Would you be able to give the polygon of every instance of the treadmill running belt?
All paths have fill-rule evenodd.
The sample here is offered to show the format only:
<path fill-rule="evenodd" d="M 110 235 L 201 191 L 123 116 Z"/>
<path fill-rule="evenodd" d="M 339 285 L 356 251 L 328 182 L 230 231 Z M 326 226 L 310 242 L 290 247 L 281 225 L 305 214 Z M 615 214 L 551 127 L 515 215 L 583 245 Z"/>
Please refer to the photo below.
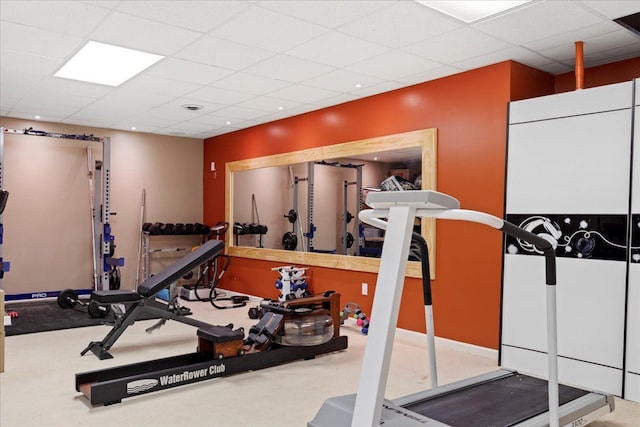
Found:
<path fill-rule="evenodd" d="M 548 398 L 547 381 L 519 374 L 514 375 L 465 388 L 429 399 L 413 403 L 403 407 L 422 415 L 454 427 L 504 427 L 511 426 L 545 412 L 548 410 Z M 564 404 L 589 393 L 587 391 L 560 385 L 559 394 L 560 405 Z"/>

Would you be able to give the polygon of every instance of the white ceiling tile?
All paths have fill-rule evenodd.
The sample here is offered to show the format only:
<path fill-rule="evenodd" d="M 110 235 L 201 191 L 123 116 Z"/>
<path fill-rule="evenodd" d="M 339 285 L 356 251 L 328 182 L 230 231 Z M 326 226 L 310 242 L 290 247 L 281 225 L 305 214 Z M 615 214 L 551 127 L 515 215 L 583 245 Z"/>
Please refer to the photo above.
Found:
<path fill-rule="evenodd" d="M 339 92 L 332 91 L 315 87 L 299 84 L 297 85 L 292 85 L 280 90 L 275 91 L 270 94 L 271 96 L 288 100 L 300 102 L 314 103 L 323 99 L 339 95 Z"/>
<path fill-rule="evenodd" d="M 584 40 L 583 49 L 585 62 L 600 52 L 604 51 L 611 52 L 610 46 L 618 46 L 619 48 L 640 43 L 640 39 L 624 29 L 611 32 Z M 540 54 L 558 61 L 566 63 L 573 63 L 575 60 L 575 46 L 570 44 L 548 49 L 541 49 Z M 638 49 L 636 53 L 640 52 Z"/>
<path fill-rule="evenodd" d="M 76 109 L 87 107 L 92 103 L 95 102 L 97 98 L 81 95 L 77 95 L 70 93 L 62 93 L 57 90 L 53 89 L 46 85 L 37 85 L 35 89 L 31 91 L 32 96 L 23 98 L 22 102 L 26 102 L 31 103 L 37 106 L 38 104 L 51 105 L 58 105 L 66 107 L 72 107 Z"/>
<path fill-rule="evenodd" d="M 54 58 L 64 58 L 69 56 L 77 50 L 85 42 L 81 37 L 74 36 L 48 31 L 25 25 L 8 22 L 3 22 L 0 26 L 0 49 L 14 51 L 18 50 L 26 53 L 44 56 Z"/>
<path fill-rule="evenodd" d="M 406 76 L 414 74 L 421 71 L 439 67 L 441 64 L 404 52 L 395 50 L 357 63 L 347 67 L 348 70 L 365 74 L 369 74 L 383 79 L 392 80 L 396 80 Z"/>
<path fill-rule="evenodd" d="M 266 113 L 272 113 L 277 112 L 286 111 L 289 107 L 290 109 L 293 105 L 297 105 L 297 102 L 274 97 L 270 96 L 258 96 L 237 104 L 238 106 L 256 109 L 264 111 Z M 283 108 L 283 110 L 278 110 L 279 106 Z"/>
<path fill-rule="evenodd" d="M 548 58 L 544 58 L 532 51 L 521 47 L 508 47 L 508 48 L 495 52 L 459 61 L 451 64 L 453 66 L 462 70 L 469 70 L 509 60 L 514 60 L 520 62 L 536 60 L 541 63 L 547 64 L 552 61 Z"/>
<path fill-rule="evenodd" d="M 352 92 L 360 97 L 365 97 L 386 92 L 397 89 L 398 89 L 404 86 L 397 81 L 388 80 L 390 81 L 385 81 L 379 84 L 374 85 L 361 88 Z"/>
<path fill-rule="evenodd" d="M 162 55 L 171 55 L 200 37 L 201 33 L 194 32 L 122 13 L 114 12 L 105 19 L 102 23 L 89 37 L 93 40 L 113 44 L 119 46 Z"/>
<path fill-rule="evenodd" d="M 265 115 L 265 111 L 245 107 L 241 107 L 236 105 L 227 107 L 215 112 L 214 114 L 229 120 L 233 121 L 254 119 Z"/>
<path fill-rule="evenodd" d="M 298 58 L 287 55 L 278 54 L 248 68 L 245 71 L 252 74 L 257 74 L 276 79 L 293 82 L 299 82 L 316 77 L 334 70 L 334 68 L 327 65 Z"/>
<path fill-rule="evenodd" d="M 626 46 L 637 46 L 640 42 L 640 38 L 625 29 L 621 29 L 616 31 L 600 35 L 586 39 L 583 47 L 585 55 L 597 53 L 610 50 L 613 45 L 618 48 L 622 48 Z M 636 54 L 640 55 L 640 50 L 635 50 Z"/>
<path fill-rule="evenodd" d="M 3 20 L 21 24 L 26 23 L 30 26 L 52 31 L 78 36 L 87 36 L 107 16 L 109 10 L 84 3 L 69 1 L 0 1 L 0 14 Z"/>
<path fill-rule="evenodd" d="M 1 68 L 0 71 L 0 88 L 2 97 L 10 97 L 21 98 L 27 96 L 36 85 L 43 80 L 43 76 Z"/>
<path fill-rule="evenodd" d="M 395 48 L 405 46 L 447 31 L 462 27 L 461 23 L 452 18 L 444 16 L 431 9 L 412 1 L 398 1 L 369 15 L 338 27 L 339 31 L 385 46 Z"/>
<path fill-rule="evenodd" d="M 151 126 L 139 125 L 134 122 L 128 121 L 116 123 L 110 126 L 110 128 L 115 129 L 138 133 L 152 133 L 162 128 L 159 127 Z M 132 129 L 134 127 L 137 129 Z"/>
<path fill-rule="evenodd" d="M 227 117 L 225 117 L 218 111 L 212 113 L 199 116 L 188 121 L 198 124 L 207 126 L 211 129 L 212 128 L 227 126 L 229 126 L 224 123 L 231 120 Z M 233 120 L 239 122 L 242 120 Z"/>
<path fill-rule="evenodd" d="M 185 110 L 181 108 L 171 108 L 164 106 L 161 107 L 153 108 L 146 113 L 147 117 L 159 119 L 165 119 L 167 122 L 167 126 L 171 124 L 176 123 L 183 121 L 190 120 L 203 115 L 202 110 L 198 111 L 191 111 Z"/>
<path fill-rule="evenodd" d="M 444 65 L 439 67 L 414 74 L 415 75 L 406 76 L 397 80 L 401 83 L 405 85 L 412 85 L 426 82 L 432 80 L 451 75 L 464 71 L 459 68 Z"/>
<path fill-rule="evenodd" d="M 365 16 L 381 8 L 393 4 L 393 1 L 385 1 L 381 0 L 373 1 L 351 1 L 335 0 L 313 1 L 272 0 L 259 3 L 261 7 L 266 8 L 316 24 L 329 28 L 333 28 Z"/>
<path fill-rule="evenodd" d="M 213 66 L 201 64 L 185 60 L 168 57 L 154 64 L 144 72 L 147 75 L 189 82 L 197 84 L 207 85 L 234 73 L 230 70 Z"/>
<path fill-rule="evenodd" d="M 132 78 L 120 86 L 119 88 L 126 91 L 141 92 L 163 95 L 168 95 L 174 97 L 178 97 L 183 96 L 200 88 L 201 85 L 176 80 L 161 78 L 142 74 Z"/>
<path fill-rule="evenodd" d="M 0 66 L 4 69 L 12 70 L 22 72 L 37 73 L 41 75 L 51 75 L 61 67 L 63 63 L 62 59 L 31 54 L 17 51 L 7 50 L 0 50 Z"/>
<path fill-rule="evenodd" d="M 235 91 L 207 86 L 188 94 L 190 99 L 208 101 L 226 105 L 232 105 L 244 101 L 253 97 L 252 95 Z"/>
<path fill-rule="evenodd" d="M 89 4 L 109 9 L 113 9 L 115 8 L 121 3 L 126 0 L 87 0 L 81 2 Z"/>
<path fill-rule="evenodd" d="M 532 50 L 541 51 L 562 46 L 567 46 L 575 50 L 575 42 L 580 41 L 612 32 L 620 30 L 620 26 L 610 21 L 604 21 L 591 26 L 565 32 L 554 36 L 525 43 L 522 46 Z"/>
<path fill-rule="evenodd" d="M 212 86 L 255 95 L 263 95 L 288 86 L 290 83 L 285 81 L 271 78 L 267 78 L 242 72 L 237 72 L 229 76 L 219 80 L 211 85 Z"/>
<path fill-rule="evenodd" d="M 97 116 L 93 116 L 89 118 L 85 117 L 81 117 L 69 116 L 71 117 L 66 117 L 60 121 L 61 123 L 79 125 L 93 127 L 109 128 L 107 123 L 106 125 L 106 121 L 101 118 Z M 101 134 L 100 136 L 110 136 L 107 134 Z M 51 120 L 46 119 L 50 122 Z"/>
<path fill-rule="evenodd" d="M 362 96 L 358 94 L 352 93 L 340 93 L 340 94 L 327 98 L 325 98 L 317 102 L 314 102 L 313 105 L 319 105 L 323 107 L 337 105 L 352 101 L 361 98 Z"/>
<path fill-rule="evenodd" d="M 21 99 L 17 97 L 13 97 L 5 96 L 3 92 L 3 96 L 0 97 L 0 110 L 7 112 Z M 0 88 L 1 90 L 1 85 Z"/>
<path fill-rule="evenodd" d="M 193 122 L 189 121 L 185 121 L 174 124 L 170 128 L 174 131 L 183 132 L 192 134 L 197 133 L 207 132 L 211 127 L 211 126 Z"/>
<path fill-rule="evenodd" d="M 352 64 L 361 60 L 375 56 L 389 50 L 389 49 L 383 46 L 371 43 L 348 35 L 335 32 L 327 33 L 287 51 L 287 54 L 301 58 L 325 64 L 336 67 L 342 67 Z"/>
<path fill-rule="evenodd" d="M 153 128 L 158 129 L 163 128 L 167 126 L 167 120 L 165 119 L 154 117 L 150 117 L 143 114 L 129 116 L 125 121 L 119 123 L 123 125 L 128 124 L 130 128 L 130 126 L 135 126 L 139 128 Z"/>
<path fill-rule="evenodd" d="M 328 29 L 257 6 L 253 6 L 212 31 L 211 34 L 218 37 L 244 44 L 248 46 L 253 46 L 274 52 L 282 52 L 324 33 Z"/>
<path fill-rule="evenodd" d="M 145 106 L 126 103 L 120 103 L 99 101 L 85 108 L 80 110 L 69 116 L 71 118 L 78 119 L 101 120 L 105 120 L 106 121 L 105 125 L 110 125 L 113 123 L 122 121 L 134 115 L 145 113 L 149 108 Z"/>
<path fill-rule="evenodd" d="M 591 13 L 576 3 L 568 1 L 546 1 L 544 2 L 532 2 L 522 7 L 498 16 L 494 18 L 490 18 L 470 25 L 474 28 L 517 45 L 551 37 L 559 34 L 602 22 L 604 20 L 599 15 Z"/>
<path fill-rule="evenodd" d="M 350 92 L 356 89 L 355 85 L 359 84 L 363 87 L 369 86 L 381 83 L 382 79 L 368 75 L 354 72 L 342 69 L 337 69 L 326 74 L 304 81 L 305 85 L 313 86 L 340 92 Z"/>
<path fill-rule="evenodd" d="M 231 41 L 209 36 L 205 36 L 178 52 L 175 56 L 179 58 L 233 70 L 240 70 L 245 68 L 273 55 L 270 51 L 244 45 Z"/>
<path fill-rule="evenodd" d="M 65 119 L 65 115 L 55 114 L 51 114 L 47 115 L 41 115 L 40 121 L 47 122 L 61 122 Z M 31 112 L 25 112 L 9 111 L 9 117 L 24 119 L 30 120 L 34 120 L 34 114 Z"/>
<path fill-rule="evenodd" d="M 403 48 L 406 51 L 436 62 L 445 63 L 457 62 L 466 58 L 486 54 L 503 49 L 510 46 L 507 42 L 500 40 L 468 27 L 465 27 L 439 35 Z M 450 48 L 455 45 L 455 49 Z"/>
<path fill-rule="evenodd" d="M 163 105 L 170 101 L 173 97 L 165 95 L 128 91 L 124 90 L 115 91 L 107 95 L 91 104 L 90 108 L 113 109 L 125 109 L 130 112 L 139 113 L 155 107 Z"/>
<path fill-rule="evenodd" d="M 103 85 L 67 79 L 55 77 L 46 77 L 38 83 L 38 91 L 42 90 L 44 94 L 55 93 L 73 95 L 94 98 L 99 98 L 114 91 L 115 89 L 111 87 Z"/>
<path fill-rule="evenodd" d="M 585 67 L 589 67 L 606 64 L 612 61 L 619 61 L 632 58 L 637 58 L 640 51 L 640 41 L 636 41 L 634 44 L 630 44 L 607 50 L 594 53 L 585 58 Z"/>
<path fill-rule="evenodd" d="M 49 116 L 55 116 L 66 117 L 78 111 L 78 107 L 63 105 L 54 101 L 44 101 L 39 99 L 35 100 L 29 99 L 23 99 L 12 107 L 12 113 L 20 112 L 31 115 L 31 117 L 38 115 L 42 117 Z"/>
<path fill-rule="evenodd" d="M 211 1 L 198 1 L 192 0 L 180 2 L 180 6 L 176 8 L 176 1 L 147 1 L 138 0 L 134 1 L 125 1 L 120 4 L 117 9 L 122 12 L 171 25 L 200 32 L 207 32 L 220 25 L 248 7 L 251 3 L 240 1 L 225 1 L 221 0 Z"/>
<path fill-rule="evenodd" d="M 173 109 L 184 108 L 183 105 L 199 105 L 203 107 L 202 109 L 197 112 L 200 114 L 205 114 L 213 112 L 221 109 L 227 106 L 227 104 L 218 103 L 207 101 L 198 100 L 186 97 L 181 97 L 179 98 L 175 98 L 163 105 L 163 107 L 168 108 L 175 108 Z"/>
<path fill-rule="evenodd" d="M 563 64 L 559 62 L 554 62 L 549 64 L 543 65 L 537 67 L 539 70 L 544 71 L 553 75 L 561 74 L 573 71 L 573 67 Z"/>
<path fill-rule="evenodd" d="M 617 0 L 613 1 L 609 0 L 588 0 L 579 2 L 611 19 L 615 19 L 635 13 L 640 12 L 640 3 L 636 0 Z"/>

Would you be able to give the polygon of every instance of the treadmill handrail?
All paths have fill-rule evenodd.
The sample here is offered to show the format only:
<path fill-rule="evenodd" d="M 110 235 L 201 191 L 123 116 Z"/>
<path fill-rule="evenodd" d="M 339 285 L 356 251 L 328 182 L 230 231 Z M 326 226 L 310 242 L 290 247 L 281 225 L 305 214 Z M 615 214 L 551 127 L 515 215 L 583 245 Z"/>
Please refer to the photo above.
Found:
<path fill-rule="evenodd" d="M 417 208 L 415 212 L 415 217 L 457 220 L 483 224 L 533 244 L 541 250 L 545 257 L 545 267 L 547 290 L 546 295 L 547 321 L 548 370 L 549 418 L 551 427 L 557 427 L 559 423 L 559 385 L 558 374 L 557 331 L 556 276 L 556 270 L 555 251 L 550 243 L 544 239 L 505 220 L 484 212 L 461 209 L 431 209 Z M 405 205 L 398 203 L 397 205 L 386 208 L 367 209 L 359 212 L 359 219 L 363 222 L 383 230 L 387 230 L 387 222 L 381 218 L 389 218 L 392 210 Z M 431 365 L 435 365 L 435 360 L 430 360 Z"/>

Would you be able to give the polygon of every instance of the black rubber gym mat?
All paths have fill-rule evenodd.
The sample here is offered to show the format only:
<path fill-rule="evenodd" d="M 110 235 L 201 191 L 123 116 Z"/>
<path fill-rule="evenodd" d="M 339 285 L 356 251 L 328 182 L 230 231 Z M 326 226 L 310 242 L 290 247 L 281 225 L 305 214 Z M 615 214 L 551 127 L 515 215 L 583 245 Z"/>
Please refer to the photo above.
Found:
<path fill-rule="evenodd" d="M 519 374 L 514 375 L 466 388 L 431 399 L 414 403 L 404 407 L 420 414 L 454 427 L 508 427 L 548 411 L 548 388 L 547 381 Z M 559 399 L 561 405 L 587 394 L 587 391 L 561 385 L 559 391 Z"/>
<path fill-rule="evenodd" d="M 100 325 L 114 322 L 114 318 L 113 314 L 109 314 L 106 318 L 93 318 L 88 315 L 87 308 L 78 305 L 71 309 L 64 309 L 60 308 L 55 300 L 40 300 L 36 301 L 5 303 L 5 311 L 14 311 L 18 313 L 18 317 L 11 319 L 11 325 L 5 326 L 5 331 L 7 336 L 67 329 Z"/>

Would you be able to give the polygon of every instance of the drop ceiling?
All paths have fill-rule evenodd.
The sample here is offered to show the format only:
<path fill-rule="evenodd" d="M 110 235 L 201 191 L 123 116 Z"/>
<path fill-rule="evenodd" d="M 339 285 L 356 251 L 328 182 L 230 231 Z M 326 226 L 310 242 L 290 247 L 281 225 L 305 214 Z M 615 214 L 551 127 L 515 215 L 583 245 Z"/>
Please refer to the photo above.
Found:
<path fill-rule="evenodd" d="M 409 0 L 164 1 L 0 1 L 0 116 L 31 119 L 36 115 L 46 121 L 163 134 L 206 138 L 404 87 L 510 59 L 555 75 L 574 70 L 574 41 L 584 41 L 585 68 L 640 56 L 640 36 L 611 21 L 640 11 L 640 1 L 547 1 L 535 0 L 507 12 L 468 24 Z M 160 54 L 166 58 L 116 88 L 54 77 L 54 73 L 89 40 Z M 192 112 L 182 105 L 199 105 L 204 108 Z"/>

